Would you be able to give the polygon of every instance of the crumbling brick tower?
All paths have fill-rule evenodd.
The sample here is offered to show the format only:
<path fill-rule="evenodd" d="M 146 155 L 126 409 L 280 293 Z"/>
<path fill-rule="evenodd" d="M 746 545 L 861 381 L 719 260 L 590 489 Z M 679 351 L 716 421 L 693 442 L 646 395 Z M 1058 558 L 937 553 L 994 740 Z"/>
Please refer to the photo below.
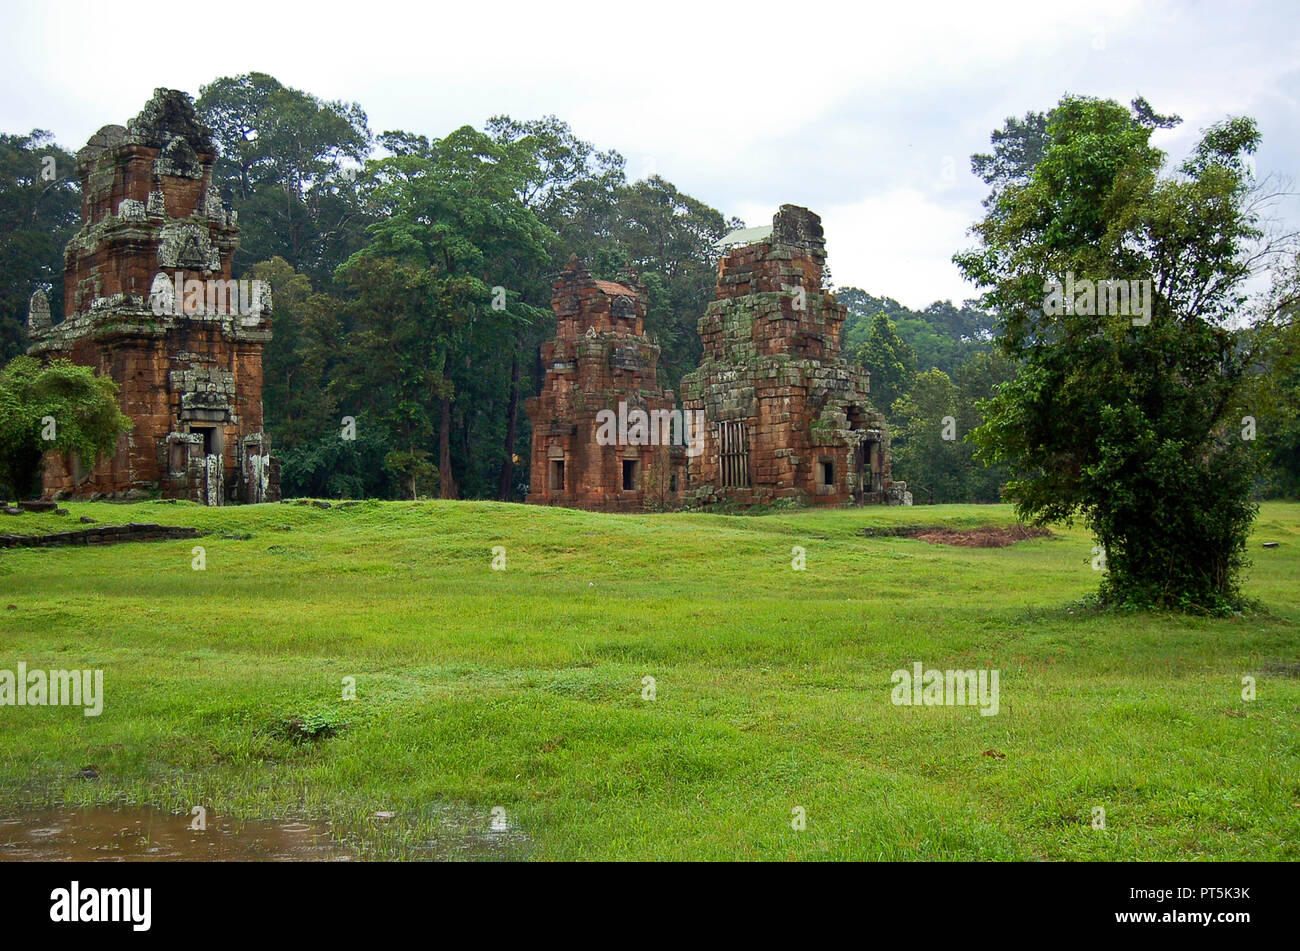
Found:
<path fill-rule="evenodd" d="M 532 426 L 532 453 L 528 502 L 607 511 L 638 511 L 649 505 L 675 505 L 685 490 L 685 449 L 656 433 L 653 442 L 643 442 L 634 427 L 606 425 L 611 416 L 622 421 L 638 410 L 662 420 L 676 408 L 673 393 L 662 389 L 656 377 L 660 348 L 644 335 L 647 293 L 634 271 L 624 270 L 618 283 L 593 279 L 574 255 L 553 285 L 552 306 L 557 319 L 556 339 L 542 345 L 541 357 L 546 373 L 541 393 L 524 404 Z M 603 426 L 628 437 L 597 441 Z"/>
<path fill-rule="evenodd" d="M 105 125 L 78 154 L 77 169 L 82 183 L 82 227 L 65 249 L 65 321 L 52 327 L 44 294 L 34 295 L 29 320 L 30 353 L 47 358 L 65 357 L 110 377 L 118 384 L 121 408 L 134 424 L 113 454 L 85 472 L 79 460 L 46 454 L 42 492 L 48 497 L 141 497 L 152 493 L 207 503 L 271 501 L 278 497 L 278 470 L 262 427 L 262 348 L 270 338 L 270 295 L 251 282 L 231 283 L 231 261 L 239 238 L 234 212 L 226 209 L 211 178 L 216 150 L 210 131 L 200 125 L 190 98 L 181 91 L 159 89 L 129 126 Z"/>
<path fill-rule="evenodd" d="M 846 310 L 822 285 L 825 250 L 820 218 L 805 208 L 783 204 L 769 228 L 746 229 L 728 236 L 720 244 L 743 242 L 721 259 L 715 297 L 698 323 L 704 351 L 700 367 L 681 381 L 685 409 L 704 411 L 704 452 L 690 461 L 688 496 L 704 502 L 726 499 L 745 504 L 781 498 L 795 498 L 822 504 L 902 500 L 905 486 L 891 483 L 889 441 L 885 420 L 868 402 L 868 373 L 840 358 L 840 334 Z"/>

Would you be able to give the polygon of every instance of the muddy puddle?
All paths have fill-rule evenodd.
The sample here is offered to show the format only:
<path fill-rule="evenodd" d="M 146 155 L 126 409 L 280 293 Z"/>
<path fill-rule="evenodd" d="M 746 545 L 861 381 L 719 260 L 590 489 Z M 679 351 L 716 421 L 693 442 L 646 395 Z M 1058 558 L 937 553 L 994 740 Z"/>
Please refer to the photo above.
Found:
<path fill-rule="evenodd" d="M 0 861 L 353 861 L 357 856 L 331 836 L 325 823 L 289 820 L 237 822 L 208 814 L 205 829 L 190 828 L 197 818 L 147 809 L 59 808 L 0 818 Z"/>

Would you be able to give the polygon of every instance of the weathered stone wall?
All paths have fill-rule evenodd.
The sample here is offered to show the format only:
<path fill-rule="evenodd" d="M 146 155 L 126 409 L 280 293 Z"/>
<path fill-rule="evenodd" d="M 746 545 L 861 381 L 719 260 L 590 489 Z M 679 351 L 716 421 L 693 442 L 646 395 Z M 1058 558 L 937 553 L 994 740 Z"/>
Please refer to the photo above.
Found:
<path fill-rule="evenodd" d="M 688 495 L 705 502 L 724 498 L 744 503 L 791 497 L 817 504 L 889 501 L 892 484 L 888 433 L 883 416 L 868 403 L 868 372 L 848 364 L 840 357 L 840 336 L 846 309 L 822 287 L 825 252 L 820 219 L 809 210 L 785 204 L 774 218 L 771 237 L 730 251 L 721 261 L 715 297 L 698 323 L 704 350 L 701 366 L 682 380 L 683 407 L 705 412 L 704 452 L 690 463 Z M 742 476 L 724 471 L 723 453 L 736 449 L 736 438 L 743 440 Z M 724 446 L 723 426 L 731 425 L 731 443 Z"/>
<path fill-rule="evenodd" d="M 75 545 L 108 545 L 128 542 L 188 539 L 199 537 L 199 531 L 193 527 L 164 526 L 152 523 L 131 523 L 127 525 L 111 526 L 51 533 L 18 535 L 0 534 L 0 548 L 31 547 L 53 547 Z"/>
<path fill-rule="evenodd" d="M 656 377 L 660 349 L 643 335 L 647 295 L 634 272 L 626 272 L 619 282 L 594 280 L 574 256 L 554 283 L 552 306 L 557 319 L 556 338 L 542 345 L 541 358 L 547 373 L 541 394 L 524 402 L 532 427 L 529 502 L 598 510 L 633 511 L 652 505 L 677 505 L 685 488 L 684 448 L 664 445 L 602 445 L 597 442 L 598 415 L 603 409 L 618 413 L 622 402 L 631 410 L 670 412 L 676 407 L 672 392 L 663 391 Z M 633 466 L 633 487 L 624 488 L 625 461 Z M 556 463 L 563 463 L 563 479 L 557 479 Z"/>
<path fill-rule="evenodd" d="M 242 308 L 222 294 L 208 299 L 209 282 L 228 282 L 239 233 L 234 212 L 227 210 L 211 180 L 216 148 L 185 93 L 160 89 L 128 127 L 106 126 L 77 154 L 83 191 L 82 227 L 65 249 L 65 312 L 70 316 L 56 327 L 49 326 L 47 305 L 35 298 L 29 323 L 30 353 L 50 357 L 64 357 L 111 377 L 118 385 L 121 408 L 134 424 L 114 455 L 99 462 L 91 472 L 79 472 L 76 462 L 51 453 L 45 459 L 43 489 L 45 497 L 129 497 L 151 493 L 203 502 L 268 501 L 278 498 L 278 470 L 262 427 L 262 349 L 271 334 L 269 296 L 245 301 Z M 186 281 L 202 281 L 205 292 L 197 297 L 184 293 Z M 205 461 L 209 452 L 220 461 L 214 468 Z M 155 299 L 167 305 L 158 314 Z"/>

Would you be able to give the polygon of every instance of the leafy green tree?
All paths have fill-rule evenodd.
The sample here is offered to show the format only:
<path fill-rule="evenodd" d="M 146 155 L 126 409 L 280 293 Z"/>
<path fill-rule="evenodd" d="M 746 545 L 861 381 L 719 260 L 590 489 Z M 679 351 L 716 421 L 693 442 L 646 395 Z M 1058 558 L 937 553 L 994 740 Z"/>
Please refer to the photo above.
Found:
<path fill-rule="evenodd" d="M 399 493 L 398 475 L 386 466 L 387 434 L 364 416 L 354 418 L 355 439 L 344 439 L 340 427 L 330 427 L 307 439 L 285 447 L 277 446 L 275 452 L 282 462 L 281 481 L 283 494 L 287 497 L 364 498 L 391 498 Z"/>
<path fill-rule="evenodd" d="M 942 370 L 930 369 L 917 374 L 907 394 L 895 402 L 890 420 L 893 477 L 906 482 L 915 499 L 929 503 L 967 502 L 965 486 L 970 450 L 959 438 L 958 420 L 962 412 L 959 389 Z"/>
<path fill-rule="evenodd" d="M 116 385 L 109 378 L 96 375 L 92 369 L 60 359 L 44 364 L 31 356 L 18 356 L 0 370 L 0 483 L 14 499 L 38 491 L 42 458 L 45 452 L 55 451 L 81 460 L 87 468 L 114 450 L 121 435 L 129 431 L 131 424 L 118 407 Z"/>
<path fill-rule="evenodd" d="M 1249 202 L 1250 183 L 1245 160 L 1260 140 L 1254 122 L 1242 117 L 1210 127 L 1175 175 L 1163 174 L 1164 154 L 1149 144 L 1151 117 L 1108 100 L 1067 96 L 1050 115 L 1044 152 L 1028 177 L 994 188 L 985 218 L 974 227 L 981 246 L 954 257 L 966 276 L 987 290 L 983 301 L 999 315 L 1000 346 L 1019 368 L 990 402 L 988 420 L 974 433 L 983 461 L 1013 466 L 1017 475 L 1006 488 L 1020 515 L 1040 523 L 1082 516 L 1108 554 L 1102 601 L 1220 611 L 1236 603 L 1245 542 L 1253 514 L 1254 443 L 1243 440 L 1240 421 L 1256 379 L 1257 354 L 1242 346 L 1244 333 L 1233 329 L 1260 229 Z M 1075 281 L 1150 281 L 1147 315 L 1118 307 L 1094 308 L 1085 289 L 1068 309 L 1048 292 L 1069 276 Z"/>
<path fill-rule="evenodd" d="M 1256 419 L 1258 439 L 1267 467 L 1261 478 L 1260 491 L 1266 497 L 1300 498 L 1300 319 L 1300 254 L 1283 263 L 1275 272 L 1272 290 L 1262 308 L 1261 319 L 1256 320 L 1246 332 L 1250 337 L 1248 350 L 1263 355 L 1257 370 L 1261 384 L 1249 409 Z"/>
<path fill-rule="evenodd" d="M 949 301 L 936 301 L 921 311 L 913 310 L 888 297 L 876 298 L 857 288 L 848 287 L 837 291 L 836 295 L 848 312 L 842 334 L 842 347 L 845 353 L 852 354 L 860 350 L 870 336 L 876 314 L 883 313 L 890 319 L 899 338 L 914 353 L 916 366 L 921 369 L 937 368 L 952 376 L 960 365 L 976 353 L 990 349 L 993 335 L 994 319 L 968 301 L 957 307 Z"/>
<path fill-rule="evenodd" d="M 1006 467 L 999 465 L 986 465 L 974 456 L 971 433 L 985 422 L 987 405 L 1002 387 L 1009 383 L 1015 377 L 1015 365 L 1005 354 L 995 349 L 983 349 L 975 352 L 954 373 L 953 380 L 959 392 L 957 420 L 962 446 L 961 458 L 964 475 L 964 501 L 975 503 L 992 503 L 1000 501 L 1002 486 L 1008 478 Z"/>
<path fill-rule="evenodd" d="M 1021 119 L 1008 116 L 1002 128 L 991 133 L 992 152 L 988 153 L 977 153 L 971 156 L 972 171 L 993 189 L 985 203 L 987 208 L 1006 187 L 1025 185 L 1043 157 L 1049 141 L 1048 124 L 1052 113 L 1030 111 Z"/>
<path fill-rule="evenodd" d="M 363 399 L 394 436 L 391 447 L 411 463 L 437 433 L 440 494 L 445 498 L 458 497 L 454 449 L 464 467 L 477 414 L 473 400 L 454 400 L 483 376 L 484 364 L 509 345 L 515 322 L 536 320 L 546 312 L 525 299 L 526 292 L 536 294 L 549 259 L 548 231 L 518 198 L 523 168 L 504 147 L 485 134 L 465 127 L 428 144 L 412 139 L 410 151 L 371 163 L 372 202 L 384 212 L 370 227 L 371 243 L 340 268 L 339 275 L 353 295 L 348 304 L 350 371 L 346 384 L 353 399 Z"/>
<path fill-rule="evenodd" d="M 1272 381 L 1278 394 L 1269 405 L 1272 412 L 1260 418 L 1258 425 L 1258 438 L 1267 463 L 1267 470 L 1262 476 L 1261 492 L 1265 497 L 1300 498 L 1300 367 L 1293 361 Z"/>
<path fill-rule="evenodd" d="M 263 353 L 265 422 L 280 456 L 289 449 L 306 444 L 324 433 L 339 435 L 342 416 L 332 381 L 348 357 L 342 345 L 346 331 L 340 316 L 345 304 L 336 297 L 315 292 L 307 275 L 297 272 L 285 259 L 277 257 L 253 266 L 253 277 L 270 283 L 274 303 L 273 334 Z"/>
<path fill-rule="evenodd" d="M 63 248 L 77 228 L 80 210 L 80 188 L 75 172 L 75 158 L 55 144 L 50 133 L 36 130 L 26 135 L 0 135 L 0 362 L 25 350 L 25 327 L 30 297 L 38 288 L 48 292 L 52 316 L 56 322 L 63 316 Z"/>
<path fill-rule="evenodd" d="M 895 326 L 885 313 L 881 312 L 873 319 L 870 332 L 866 340 L 856 353 L 856 361 L 870 372 L 871 399 L 878 408 L 887 413 L 897 399 L 908 390 L 909 381 L 916 370 L 916 357 L 911 348 L 899 337 Z"/>
<path fill-rule="evenodd" d="M 428 452 L 421 450 L 406 452 L 399 450 L 393 450 L 386 455 L 384 461 L 385 467 L 393 473 L 409 493 L 409 498 L 413 500 L 417 499 L 432 486 L 440 484 L 438 469 L 430 462 Z"/>
<path fill-rule="evenodd" d="M 240 274 L 257 262 L 280 256 L 299 270 L 309 273 L 319 287 L 348 256 L 364 245 L 368 216 L 358 185 L 357 167 L 368 158 L 372 143 L 366 115 L 357 103 L 326 102 L 308 93 L 285 86 L 268 74 L 254 72 L 233 77 L 222 77 L 202 87 L 196 105 L 201 119 L 213 130 L 221 153 L 214 173 L 241 219 L 241 243 L 234 263 Z"/>
<path fill-rule="evenodd" d="M 727 219 L 715 209 L 679 190 L 671 183 L 656 175 L 620 189 L 615 197 L 616 220 L 610 229 L 628 264 L 636 268 L 648 285 L 650 297 L 646 320 L 646 330 L 662 347 L 661 365 L 666 383 L 676 389 L 683 374 L 698 365 L 703 347 L 697 332 L 698 321 L 714 292 L 719 253 L 715 245 L 729 230 L 742 224 L 736 219 Z M 650 281 L 649 274 L 657 275 L 657 282 Z"/>
<path fill-rule="evenodd" d="M 500 114 L 488 120 L 485 131 L 516 161 L 519 172 L 518 200 L 536 214 L 539 220 L 558 233 L 581 218 L 581 210 L 593 194 L 611 195 L 625 184 L 625 160 L 617 151 L 600 151 L 575 135 L 569 125 L 552 114 L 537 120 L 521 121 Z M 574 249 L 562 247 L 566 239 L 577 235 L 561 233 L 556 253 L 566 258 Z"/>

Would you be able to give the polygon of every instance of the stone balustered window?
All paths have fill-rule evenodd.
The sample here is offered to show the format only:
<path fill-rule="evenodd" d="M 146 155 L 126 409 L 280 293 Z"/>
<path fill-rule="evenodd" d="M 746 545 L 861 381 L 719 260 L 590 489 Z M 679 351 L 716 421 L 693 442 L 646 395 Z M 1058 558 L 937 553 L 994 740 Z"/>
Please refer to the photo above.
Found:
<path fill-rule="evenodd" d="M 747 424 L 743 421 L 719 422 L 719 465 L 722 487 L 727 488 L 746 488 L 750 485 L 749 462 L 749 440 Z"/>

